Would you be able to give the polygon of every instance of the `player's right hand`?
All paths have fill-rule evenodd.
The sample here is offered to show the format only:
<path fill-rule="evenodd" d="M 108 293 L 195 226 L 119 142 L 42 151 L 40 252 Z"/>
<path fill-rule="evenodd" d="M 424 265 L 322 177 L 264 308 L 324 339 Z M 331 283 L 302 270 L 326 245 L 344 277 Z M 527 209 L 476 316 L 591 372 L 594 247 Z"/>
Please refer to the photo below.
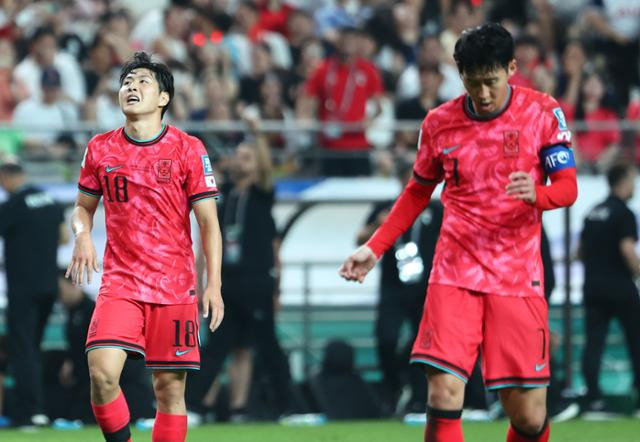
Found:
<path fill-rule="evenodd" d="M 365 244 L 356 249 L 345 261 L 342 265 L 339 271 L 340 276 L 341 276 L 348 281 L 357 281 L 362 283 L 370 270 L 374 267 L 378 260 L 374 252 Z"/>
<path fill-rule="evenodd" d="M 86 277 L 87 283 L 91 283 L 93 271 L 99 272 L 97 258 L 97 254 L 89 232 L 81 233 L 76 236 L 72 257 L 65 274 L 66 278 L 71 278 L 74 284 L 79 285 L 83 283 L 84 276 L 86 268 Z"/>

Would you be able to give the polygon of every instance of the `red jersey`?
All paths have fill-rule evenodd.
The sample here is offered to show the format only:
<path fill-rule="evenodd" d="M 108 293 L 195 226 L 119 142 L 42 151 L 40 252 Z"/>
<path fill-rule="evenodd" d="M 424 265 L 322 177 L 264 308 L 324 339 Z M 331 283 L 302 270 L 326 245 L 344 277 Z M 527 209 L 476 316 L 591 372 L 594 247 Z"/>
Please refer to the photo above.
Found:
<path fill-rule="evenodd" d="M 358 58 L 351 64 L 344 64 L 335 57 L 331 57 L 321 63 L 312 74 L 305 85 L 305 92 L 318 100 L 318 119 L 324 123 L 360 123 L 364 121 L 366 114 L 366 104 L 369 99 L 383 93 L 382 81 L 375 65 L 364 59 Z M 366 149 L 370 147 L 363 131 L 348 131 L 329 124 L 325 129 L 321 138 L 321 145 L 326 148 L 347 150 Z"/>
<path fill-rule="evenodd" d="M 429 112 L 421 127 L 418 156 L 413 170 L 418 178 L 433 181 L 447 181 L 441 197 L 445 210 L 429 283 L 450 285 L 491 294 L 518 296 L 543 296 L 543 272 L 540 254 L 541 211 L 533 206 L 507 195 L 505 188 L 509 181 L 509 174 L 516 171 L 530 172 L 537 184 L 543 184 L 546 180 L 544 165 L 540 155 L 542 149 L 559 144 L 569 145 L 571 137 L 563 114 L 557 102 L 548 95 L 529 89 L 511 86 L 506 107 L 498 114 L 483 118 L 472 114 L 469 96 L 458 97 Z"/>
<path fill-rule="evenodd" d="M 154 304 L 187 304 L 196 302 L 195 270 L 189 218 L 192 203 L 217 196 L 217 189 L 210 160 L 201 142 L 174 127 L 164 126 L 162 132 L 154 140 L 139 142 L 128 137 L 123 128 L 97 135 L 90 140 L 82 164 L 79 181 L 79 191 L 92 196 L 103 197 L 107 235 L 107 242 L 103 262 L 103 274 L 99 296 L 127 298 Z"/>

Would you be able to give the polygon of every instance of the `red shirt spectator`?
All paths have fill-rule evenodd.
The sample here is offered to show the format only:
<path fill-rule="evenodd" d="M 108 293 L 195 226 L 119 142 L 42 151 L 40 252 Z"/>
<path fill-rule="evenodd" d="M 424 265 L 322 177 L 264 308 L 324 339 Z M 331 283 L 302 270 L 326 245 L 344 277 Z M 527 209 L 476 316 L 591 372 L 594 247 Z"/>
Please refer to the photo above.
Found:
<path fill-rule="evenodd" d="M 259 13 L 259 22 L 261 27 L 265 30 L 279 33 L 288 38 L 287 25 L 289 16 L 296 8 L 288 4 L 278 0 L 264 0 L 258 3 Z"/>
<path fill-rule="evenodd" d="M 320 65 L 311 75 L 305 85 L 305 93 L 318 100 L 318 120 L 324 123 L 338 122 L 353 123 L 364 122 L 366 115 L 366 104 L 369 99 L 374 98 L 383 93 L 382 81 L 376 67 L 370 62 L 357 56 L 350 62 L 341 61 L 338 57 L 331 57 L 323 61 Z M 363 150 L 369 147 L 363 130 L 344 130 L 338 125 L 334 126 L 328 124 L 321 137 L 321 145 L 326 148 L 339 149 Z"/>
<path fill-rule="evenodd" d="M 627 110 L 627 115 L 626 117 L 628 121 L 636 122 L 635 139 L 635 159 L 636 163 L 640 164 L 640 98 L 629 103 Z"/>
<path fill-rule="evenodd" d="M 586 162 L 592 164 L 598 161 L 601 154 L 611 146 L 619 143 L 621 136 L 618 124 L 619 118 L 615 111 L 602 107 L 584 113 L 583 119 L 587 126 L 587 130 L 578 130 L 574 131 L 575 137 L 575 143 L 581 159 Z M 576 118 L 576 111 L 575 106 L 561 102 L 561 106 L 568 120 L 573 122 Z M 607 124 L 607 129 L 602 129 L 598 126 L 602 124 Z"/>

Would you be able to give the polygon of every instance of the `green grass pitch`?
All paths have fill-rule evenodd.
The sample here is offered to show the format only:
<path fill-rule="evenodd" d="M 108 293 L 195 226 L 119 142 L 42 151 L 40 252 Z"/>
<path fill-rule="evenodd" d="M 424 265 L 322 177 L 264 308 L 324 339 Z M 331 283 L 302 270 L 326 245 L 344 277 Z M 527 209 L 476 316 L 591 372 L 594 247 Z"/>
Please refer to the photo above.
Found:
<path fill-rule="evenodd" d="M 283 442 L 385 442 L 422 441 L 423 428 L 407 426 L 395 421 L 373 421 L 371 422 L 354 422 L 332 423 L 315 427 L 288 427 L 272 424 L 252 424 L 232 425 L 228 424 L 210 425 L 189 429 L 187 442 Z M 640 419 L 622 419 L 608 422 L 588 422 L 577 420 L 552 425 L 551 442 L 625 442 L 640 441 Z M 5 442 L 33 441 L 38 442 L 98 442 L 103 440 L 97 427 L 90 426 L 84 429 L 64 431 L 47 429 L 31 433 L 9 430 L 0 430 L 0 441 Z M 465 442 L 499 442 L 505 440 L 507 422 L 503 420 L 489 423 L 464 423 Z M 151 433 L 134 431 L 132 437 L 134 442 L 151 441 Z"/>

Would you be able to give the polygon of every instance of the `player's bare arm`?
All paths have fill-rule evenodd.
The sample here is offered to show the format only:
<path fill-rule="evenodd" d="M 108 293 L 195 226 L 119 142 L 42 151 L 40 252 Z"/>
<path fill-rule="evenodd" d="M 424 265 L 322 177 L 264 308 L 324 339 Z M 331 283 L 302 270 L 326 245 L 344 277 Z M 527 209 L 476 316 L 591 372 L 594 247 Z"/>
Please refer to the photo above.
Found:
<path fill-rule="evenodd" d="M 64 277 L 71 278 L 76 285 L 82 284 L 86 272 L 86 282 L 91 284 L 93 272 L 99 272 L 96 250 L 91 237 L 91 232 L 93 224 L 93 219 L 99 200 L 100 199 L 79 192 L 77 197 L 74 209 L 71 218 L 71 224 L 75 239 L 72 257 Z"/>
<path fill-rule="evenodd" d="M 428 204 L 436 184 L 423 184 L 411 179 L 398 198 L 386 219 L 367 242 L 350 255 L 345 261 L 339 270 L 339 274 L 348 281 L 354 281 L 363 282 L 369 271 L 374 267 L 378 260 L 391 245 L 395 243 L 398 237 L 410 228 L 418 216 Z"/>
<path fill-rule="evenodd" d="M 202 241 L 202 247 L 206 261 L 207 277 L 207 282 L 202 299 L 203 314 L 206 319 L 211 315 L 209 329 L 214 332 L 222 322 L 224 315 L 224 305 L 221 293 L 221 281 L 222 241 L 215 202 L 211 199 L 207 199 L 194 203 L 193 208 L 200 230 Z"/>

